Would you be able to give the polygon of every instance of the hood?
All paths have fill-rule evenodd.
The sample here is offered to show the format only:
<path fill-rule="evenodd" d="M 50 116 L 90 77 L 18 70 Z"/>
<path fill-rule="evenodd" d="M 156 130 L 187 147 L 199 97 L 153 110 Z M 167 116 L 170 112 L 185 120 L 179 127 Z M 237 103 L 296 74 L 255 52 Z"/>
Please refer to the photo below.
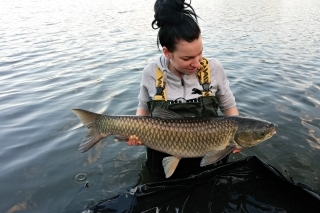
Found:
<path fill-rule="evenodd" d="M 180 83 L 180 78 L 170 71 L 168 67 L 169 61 L 164 55 L 162 55 L 156 59 L 156 64 L 162 71 L 164 75 L 164 80 L 166 83 L 167 79 L 171 79 L 172 80 Z"/>
<path fill-rule="evenodd" d="M 168 72 L 169 71 L 168 64 L 169 62 L 167 58 L 163 55 L 162 55 L 156 59 L 156 63 L 159 68 L 164 72 Z"/>

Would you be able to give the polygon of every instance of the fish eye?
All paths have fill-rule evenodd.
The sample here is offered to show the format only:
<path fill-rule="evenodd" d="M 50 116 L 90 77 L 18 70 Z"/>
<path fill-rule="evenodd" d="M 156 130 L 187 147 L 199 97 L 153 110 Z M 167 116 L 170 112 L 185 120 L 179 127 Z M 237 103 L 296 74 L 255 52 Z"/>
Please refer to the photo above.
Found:
<path fill-rule="evenodd" d="M 265 131 L 263 130 L 264 131 L 260 131 L 261 136 L 264 136 L 265 135 Z"/>

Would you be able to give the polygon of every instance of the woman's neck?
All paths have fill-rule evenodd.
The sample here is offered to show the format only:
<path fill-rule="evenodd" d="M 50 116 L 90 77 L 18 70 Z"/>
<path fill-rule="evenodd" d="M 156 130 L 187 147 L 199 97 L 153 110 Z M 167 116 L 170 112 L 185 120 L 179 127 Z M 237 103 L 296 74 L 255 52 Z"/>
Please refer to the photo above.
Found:
<path fill-rule="evenodd" d="M 170 60 L 168 66 L 170 72 L 171 72 L 177 76 L 177 77 L 182 78 L 183 74 L 184 73 L 182 73 L 175 68 L 170 62 Z"/>

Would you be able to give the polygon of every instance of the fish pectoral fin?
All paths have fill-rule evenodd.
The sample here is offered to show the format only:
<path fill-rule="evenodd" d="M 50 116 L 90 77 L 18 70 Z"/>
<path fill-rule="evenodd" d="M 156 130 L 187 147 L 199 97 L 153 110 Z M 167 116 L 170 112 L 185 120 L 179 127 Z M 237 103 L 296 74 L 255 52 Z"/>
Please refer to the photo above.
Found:
<path fill-rule="evenodd" d="M 174 156 L 171 156 L 163 158 L 162 163 L 165 172 L 166 178 L 169 178 L 174 172 L 181 158 L 179 158 Z"/>
<path fill-rule="evenodd" d="M 129 138 L 121 135 L 115 135 L 114 137 L 114 141 L 117 142 L 126 142 L 130 139 Z"/>
<path fill-rule="evenodd" d="M 222 150 L 214 150 L 207 153 L 206 153 L 202 159 L 200 166 L 202 167 L 207 165 L 215 163 L 220 160 L 224 158 L 227 155 L 232 152 L 232 151 L 235 147 L 235 145 L 231 145 Z"/>

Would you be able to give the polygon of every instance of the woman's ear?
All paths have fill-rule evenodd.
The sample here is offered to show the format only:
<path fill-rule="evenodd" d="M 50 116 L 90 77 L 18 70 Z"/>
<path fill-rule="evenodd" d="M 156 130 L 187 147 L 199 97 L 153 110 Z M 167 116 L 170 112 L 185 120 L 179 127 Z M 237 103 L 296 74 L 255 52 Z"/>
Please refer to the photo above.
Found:
<path fill-rule="evenodd" d="M 163 53 L 165 57 L 169 60 L 172 58 L 172 55 L 166 47 L 165 46 L 161 49 L 163 49 Z"/>

